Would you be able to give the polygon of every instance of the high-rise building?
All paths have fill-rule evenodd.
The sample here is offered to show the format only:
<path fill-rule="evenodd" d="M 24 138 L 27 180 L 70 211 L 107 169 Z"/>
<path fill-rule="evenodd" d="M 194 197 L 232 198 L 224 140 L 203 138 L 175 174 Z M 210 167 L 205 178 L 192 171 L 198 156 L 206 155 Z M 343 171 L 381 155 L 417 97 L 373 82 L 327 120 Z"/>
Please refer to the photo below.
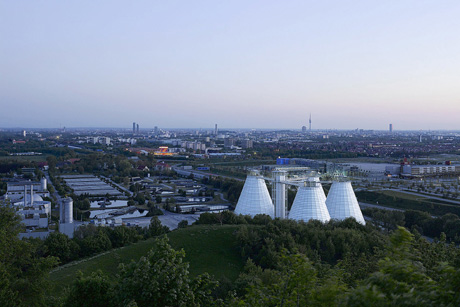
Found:
<path fill-rule="evenodd" d="M 249 148 L 253 148 L 253 140 L 252 140 L 246 139 L 248 140 L 243 140 L 242 143 L 242 148 L 246 148 L 245 149 Z"/>
<path fill-rule="evenodd" d="M 226 138 L 224 141 L 224 147 L 230 147 L 234 145 L 234 139 L 232 138 Z"/>
<path fill-rule="evenodd" d="M 133 134 L 137 133 L 136 132 L 136 124 L 137 123 L 133 122 Z"/>
<path fill-rule="evenodd" d="M 139 124 L 136 125 L 137 134 L 139 134 Z"/>
<path fill-rule="evenodd" d="M 393 124 L 390 123 L 389 126 L 389 132 L 392 133 L 393 131 Z"/>
<path fill-rule="evenodd" d="M 306 133 L 307 129 L 306 126 L 302 126 L 302 133 Z"/>
<path fill-rule="evenodd" d="M 215 128 L 214 135 L 216 135 L 217 137 L 218 132 L 218 128 L 217 124 L 215 124 Z"/>
<path fill-rule="evenodd" d="M 312 121 L 311 118 L 311 114 L 310 112 L 309 123 L 309 132 L 311 132 L 311 125 Z"/>

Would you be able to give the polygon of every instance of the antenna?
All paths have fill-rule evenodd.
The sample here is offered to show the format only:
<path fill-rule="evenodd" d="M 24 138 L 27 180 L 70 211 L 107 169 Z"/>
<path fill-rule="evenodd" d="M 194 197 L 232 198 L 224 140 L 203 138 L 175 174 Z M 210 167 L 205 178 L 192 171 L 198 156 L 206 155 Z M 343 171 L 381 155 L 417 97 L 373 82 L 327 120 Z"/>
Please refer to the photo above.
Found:
<path fill-rule="evenodd" d="M 311 117 L 311 113 L 310 112 L 309 123 L 309 132 L 311 132 L 311 125 L 312 121 Z"/>

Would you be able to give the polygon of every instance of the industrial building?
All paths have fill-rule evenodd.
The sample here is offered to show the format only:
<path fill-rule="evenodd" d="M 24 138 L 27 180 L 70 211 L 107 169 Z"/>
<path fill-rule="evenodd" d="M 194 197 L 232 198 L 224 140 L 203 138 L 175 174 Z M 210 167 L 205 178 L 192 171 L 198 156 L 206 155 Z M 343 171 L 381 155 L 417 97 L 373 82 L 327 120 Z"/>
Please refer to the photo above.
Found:
<path fill-rule="evenodd" d="M 288 176 L 289 172 L 307 171 L 309 168 L 299 167 L 279 167 L 271 170 L 272 178 L 267 178 L 259 175 L 253 171 L 248 175 L 246 180 L 235 210 L 235 214 L 249 215 L 253 217 L 258 214 L 266 214 L 272 217 L 284 219 L 287 217 L 295 220 L 308 221 L 313 219 L 325 222 L 329 221 L 330 219 L 343 220 L 351 217 L 361 224 L 365 224 L 364 218 L 361 211 L 350 181 L 334 181 L 326 199 L 326 197 L 319 178 L 310 174 L 306 177 L 302 177 L 298 175 Z M 287 207 L 286 186 L 297 186 L 298 190 L 292 206 L 290 212 L 287 214 Z M 269 195 L 265 180 L 271 181 L 273 186 L 272 199 Z"/>
<path fill-rule="evenodd" d="M 403 165 L 401 173 L 402 176 L 414 176 L 412 177 L 427 176 L 440 175 L 452 173 L 460 173 L 460 165 L 452 165 L 447 163 L 442 165 Z"/>
<path fill-rule="evenodd" d="M 23 195 L 22 199 L 10 200 L 12 207 L 16 209 L 18 214 L 22 218 L 22 222 L 26 227 L 35 228 L 48 228 L 49 217 L 51 213 L 51 201 L 44 201 L 40 195 L 34 193 L 33 185 L 28 186 L 24 185 L 24 190 L 22 194 Z"/>
<path fill-rule="evenodd" d="M 23 199 L 26 186 L 29 190 L 31 186 L 34 194 L 39 196 L 42 198 L 51 196 L 50 195 L 47 189 L 47 181 L 44 177 L 38 182 L 27 181 L 15 182 L 11 182 L 7 184 L 6 198 L 11 200 L 13 202 Z"/>

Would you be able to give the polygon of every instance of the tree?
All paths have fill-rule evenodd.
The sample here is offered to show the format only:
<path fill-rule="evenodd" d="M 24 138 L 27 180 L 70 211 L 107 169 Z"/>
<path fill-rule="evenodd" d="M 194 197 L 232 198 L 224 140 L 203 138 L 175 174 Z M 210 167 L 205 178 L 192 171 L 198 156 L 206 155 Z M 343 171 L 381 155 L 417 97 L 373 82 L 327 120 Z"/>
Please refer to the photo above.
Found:
<path fill-rule="evenodd" d="M 314 265 L 303 254 L 289 254 L 286 249 L 282 251 L 277 270 L 269 269 L 264 270 L 256 266 L 250 261 L 246 267 L 247 274 L 242 276 L 248 284 L 250 289 L 238 305 L 245 306 L 326 306 L 337 306 L 346 290 L 346 286 L 335 275 L 330 273 L 319 277 Z"/>
<path fill-rule="evenodd" d="M 427 275 L 426 269 L 421 262 L 421 251 L 417 250 L 414 246 L 415 241 L 413 235 L 400 226 L 391 237 L 391 242 L 387 248 L 386 257 L 379 262 L 379 270 L 366 279 L 361 286 L 357 288 L 347 297 L 347 306 L 435 306 L 433 305 L 448 306 L 458 306 L 460 303 L 460 295 L 457 288 L 460 284 L 460 269 L 455 269 L 442 262 L 438 267 L 438 275 L 444 277 L 437 282 Z"/>
<path fill-rule="evenodd" d="M 12 209 L 0 205 L 0 306 L 18 306 L 45 305 L 46 300 L 45 291 L 48 287 L 47 274 L 50 269 L 57 264 L 57 259 L 53 257 L 39 257 L 36 248 L 38 247 L 25 240 L 19 240 L 18 235 L 21 229 L 20 218 L 16 215 Z"/>
<path fill-rule="evenodd" d="M 69 262 L 77 256 L 79 252 L 79 247 L 74 241 L 70 239 L 64 234 L 57 232 L 53 232 L 48 235 L 44 242 L 45 252 L 46 256 L 47 255 L 58 257 L 62 265 L 63 264 Z"/>
<path fill-rule="evenodd" d="M 151 220 L 148 231 L 148 233 L 147 233 L 149 237 L 154 237 L 159 235 L 166 234 L 168 231 L 169 233 L 169 228 L 167 226 L 163 226 L 158 218 L 159 217 L 154 216 Z"/>
<path fill-rule="evenodd" d="M 169 245 L 167 236 L 163 236 L 155 240 L 153 247 L 146 256 L 141 258 L 138 263 L 132 262 L 128 265 L 120 264 L 120 274 L 119 283 L 116 289 L 118 294 L 119 301 L 124 305 L 134 301 L 139 306 L 207 306 L 203 304 L 211 300 L 210 292 L 216 284 L 213 284 L 207 275 L 198 277 L 195 281 L 190 280 L 188 268 L 188 263 L 183 262 L 185 255 L 184 250 L 176 251 Z"/>
<path fill-rule="evenodd" d="M 178 223 L 178 228 L 186 228 L 188 226 L 188 222 L 187 220 L 183 220 Z"/>
<path fill-rule="evenodd" d="M 67 307 L 80 307 L 78 306 L 87 307 L 105 307 L 116 306 L 114 299 L 113 287 L 109 278 L 102 273 L 103 272 L 99 270 L 86 277 L 85 278 L 80 270 L 77 274 L 77 276 L 65 300 L 64 305 Z"/>

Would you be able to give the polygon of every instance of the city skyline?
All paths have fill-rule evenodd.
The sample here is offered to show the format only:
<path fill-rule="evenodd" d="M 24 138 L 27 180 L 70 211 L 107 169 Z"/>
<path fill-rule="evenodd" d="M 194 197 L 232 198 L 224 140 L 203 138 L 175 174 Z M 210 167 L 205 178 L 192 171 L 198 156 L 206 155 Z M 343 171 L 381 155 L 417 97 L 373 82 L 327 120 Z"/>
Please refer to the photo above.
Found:
<path fill-rule="evenodd" d="M 128 127 L 134 121 L 144 127 L 180 128 L 189 127 L 211 129 L 216 122 L 222 127 L 272 129 L 299 129 L 308 125 L 308 115 L 313 114 L 312 129 L 364 129 L 387 130 L 390 122 L 395 130 L 460 130 L 457 114 L 460 110 L 460 41 L 459 3 L 455 1 L 436 2 L 422 1 L 392 2 L 331 2 L 293 1 L 286 3 L 267 1 L 217 3 L 212 1 L 189 2 L 177 1 L 163 2 L 141 1 L 127 5 L 122 1 L 98 2 L 72 2 L 46 1 L 38 3 L 11 2 L 0 2 L 0 40 L 8 43 L 0 45 L 0 127 L 53 128 L 61 126 L 72 127 Z"/>

